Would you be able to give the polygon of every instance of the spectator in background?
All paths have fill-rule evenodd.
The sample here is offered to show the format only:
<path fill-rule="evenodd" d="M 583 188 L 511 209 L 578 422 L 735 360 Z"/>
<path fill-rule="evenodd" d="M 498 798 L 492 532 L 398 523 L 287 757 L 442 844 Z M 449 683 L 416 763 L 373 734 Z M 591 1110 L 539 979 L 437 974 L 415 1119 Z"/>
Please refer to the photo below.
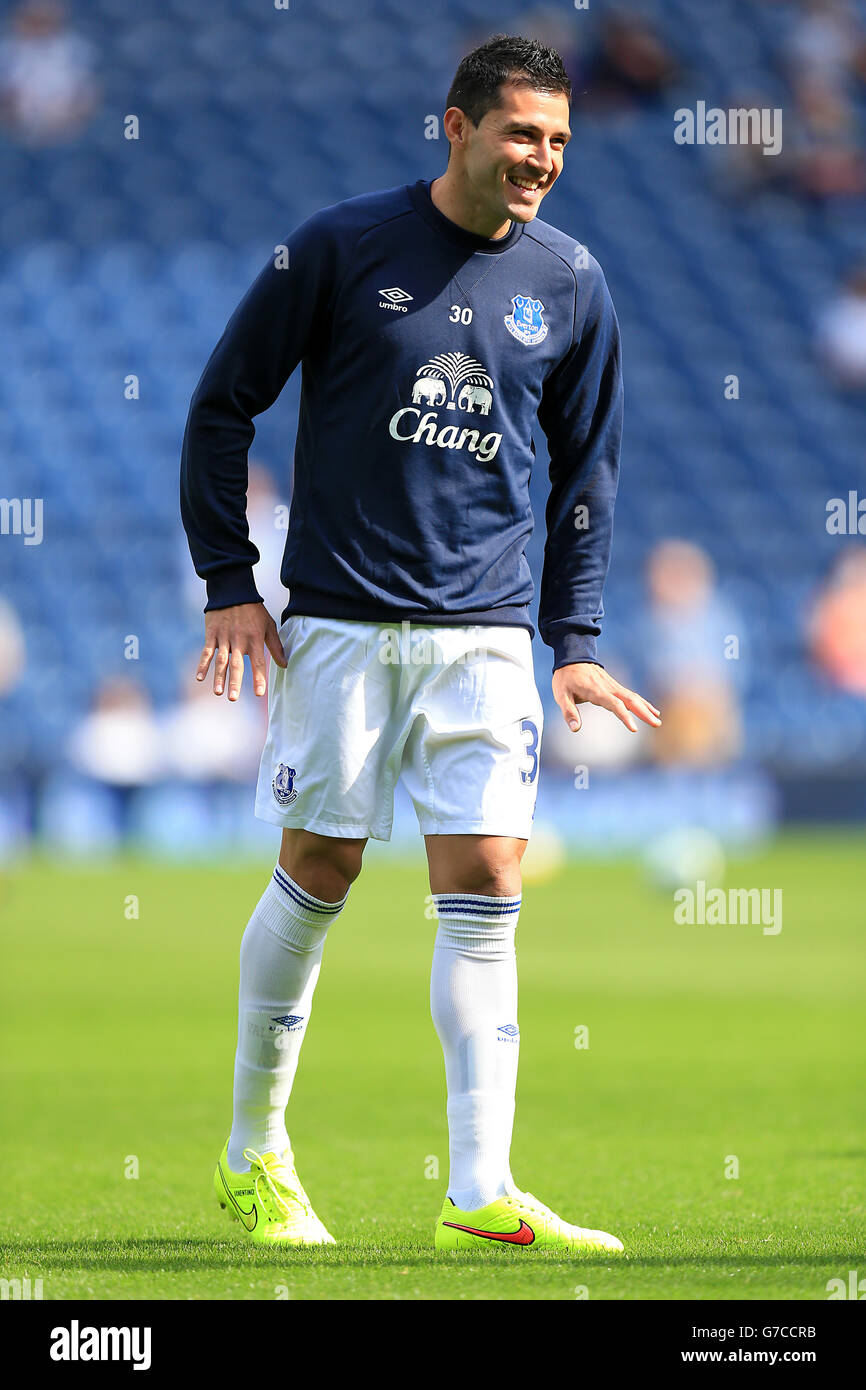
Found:
<path fill-rule="evenodd" d="M 795 191 L 815 200 L 857 196 L 866 191 L 866 167 L 863 156 L 863 134 L 859 127 L 855 98 L 866 75 L 866 34 L 848 3 L 838 0 L 808 0 L 795 20 L 793 29 L 781 52 L 782 66 L 793 93 L 789 140 Z"/>
<path fill-rule="evenodd" d="M 68 142 L 84 127 L 96 108 L 98 91 L 93 75 L 94 54 L 92 45 L 67 27 L 65 10 L 59 0 L 29 0 L 14 11 L 11 18 L 11 35 L 0 43 L 0 118 L 13 134 L 30 146 L 43 146 Z"/>
<path fill-rule="evenodd" d="M 650 108 L 659 106 L 678 75 L 677 65 L 646 18 L 627 12 L 612 12 L 603 17 L 599 47 L 587 77 L 588 92 L 584 102 L 588 106 L 602 109 L 639 107 Z"/>
<path fill-rule="evenodd" d="M 786 46 L 785 63 L 792 84 L 797 91 L 810 84 L 819 84 L 847 96 L 856 82 L 866 80 L 866 37 L 847 0 L 806 0 L 795 22 Z"/>
<path fill-rule="evenodd" d="M 267 610 L 279 627 L 281 614 L 288 601 L 288 591 L 280 582 L 280 572 L 286 537 L 288 509 L 286 505 L 281 508 L 281 500 L 276 491 L 272 475 L 267 468 L 250 458 L 248 468 L 247 515 L 250 537 L 260 554 L 260 560 L 253 570 L 254 580 Z M 190 564 L 185 535 L 181 535 L 182 553 L 181 557 L 182 577 L 188 602 L 193 612 L 200 616 L 207 601 L 206 583 L 198 577 Z"/>
<path fill-rule="evenodd" d="M 17 685 L 23 673 L 26 662 L 26 654 L 23 630 L 15 611 L 7 601 L 0 596 L 0 698 L 10 694 Z"/>
<path fill-rule="evenodd" d="M 69 759 L 75 770 L 105 791 L 112 805 L 115 823 L 121 835 L 127 835 L 137 791 L 158 779 L 162 763 L 161 739 L 149 696 L 142 686 L 127 676 L 106 680 L 96 692 L 92 710 L 74 730 L 69 745 Z"/>
<path fill-rule="evenodd" d="M 862 391 L 866 386 L 866 263 L 851 274 L 841 292 L 831 303 L 818 325 L 817 348 L 824 365 L 842 388 Z"/>
<path fill-rule="evenodd" d="M 671 538 L 658 544 L 650 554 L 646 570 L 649 604 L 645 636 L 650 697 L 664 712 L 663 724 L 655 733 L 650 750 L 656 761 L 668 765 L 708 768 L 724 766 L 740 753 L 742 738 L 740 711 L 728 652 L 734 650 L 729 642 L 741 629 L 736 617 L 716 594 L 714 571 L 709 557 L 695 544 Z"/>
<path fill-rule="evenodd" d="M 796 180 L 797 164 L 790 150 L 783 117 L 782 147 L 778 154 L 767 156 L 761 143 L 757 141 L 731 143 L 718 152 L 723 156 L 710 164 L 719 192 L 730 196 L 752 198 L 768 192 L 790 193 Z M 724 108 L 750 111 L 772 109 L 783 104 L 778 97 L 763 89 L 733 89 L 726 101 L 720 103 Z"/>
<path fill-rule="evenodd" d="M 164 775 L 183 781 L 207 785 L 230 783 L 247 783 L 257 773 L 267 724 L 267 712 L 265 707 L 251 698 L 246 684 L 240 698 L 234 706 L 223 700 L 214 700 L 210 686 L 190 678 L 189 671 L 194 669 L 198 656 L 196 651 L 195 658 L 184 663 L 177 702 L 168 712 L 162 725 L 161 738 Z"/>
<path fill-rule="evenodd" d="M 23 738 L 20 724 L 11 714 L 21 710 L 27 698 L 22 689 L 16 702 L 12 697 L 19 686 L 27 664 L 24 633 L 16 611 L 9 602 L 0 596 L 0 864 L 8 851 L 18 847 L 29 829 L 31 821 L 30 791 L 27 784 L 28 740 L 26 733 Z"/>
<path fill-rule="evenodd" d="M 828 83 L 811 82 L 801 88 L 797 95 L 791 155 L 796 192 L 817 201 L 862 195 L 866 190 L 866 164 L 864 160 L 862 135 L 854 108 L 850 102 Z"/>
<path fill-rule="evenodd" d="M 866 698 L 866 546 L 857 546 L 848 550 L 840 557 L 829 576 L 824 589 L 816 599 L 809 619 L 808 640 L 811 656 L 824 675 L 838 688 L 850 694 Z"/>

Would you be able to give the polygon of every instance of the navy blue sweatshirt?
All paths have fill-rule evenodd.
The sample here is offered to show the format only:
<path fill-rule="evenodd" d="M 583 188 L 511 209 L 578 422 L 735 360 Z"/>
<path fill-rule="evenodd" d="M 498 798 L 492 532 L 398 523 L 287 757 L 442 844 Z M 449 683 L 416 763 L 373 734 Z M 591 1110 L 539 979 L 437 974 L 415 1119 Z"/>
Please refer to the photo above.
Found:
<path fill-rule="evenodd" d="M 622 411 L 621 359 L 617 320 L 600 266 L 578 242 L 538 219 L 491 240 L 461 229 L 433 205 L 428 180 L 350 199 L 316 213 L 277 249 L 231 318 L 193 394 L 184 440 L 181 474 L 181 510 L 196 571 L 207 581 L 209 610 L 260 600 L 251 571 L 259 557 L 246 523 L 247 457 L 257 415 L 271 406 L 300 362 L 302 383 L 291 512 L 280 578 L 291 594 L 285 612 L 381 622 L 514 625 L 534 631 L 528 608 L 534 585 L 524 550 L 533 527 L 528 485 L 535 452 L 531 432 L 536 415 L 549 443 L 551 484 L 539 611 L 540 634 L 554 650 L 554 666 L 595 659 L 619 465 Z"/>

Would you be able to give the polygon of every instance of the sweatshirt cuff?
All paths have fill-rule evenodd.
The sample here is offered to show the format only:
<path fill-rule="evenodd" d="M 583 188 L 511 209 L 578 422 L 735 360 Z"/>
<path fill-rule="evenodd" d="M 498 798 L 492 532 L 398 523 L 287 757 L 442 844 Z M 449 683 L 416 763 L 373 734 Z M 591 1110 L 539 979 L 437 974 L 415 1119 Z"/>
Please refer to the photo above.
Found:
<path fill-rule="evenodd" d="M 585 662 L 602 665 L 598 660 L 596 652 L 596 636 L 574 633 L 566 633 L 558 637 L 554 645 L 554 671 L 567 664 Z"/>
<path fill-rule="evenodd" d="M 220 569 L 206 578 L 208 599 L 204 612 L 242 604 L 264 602 L 256 588 L 251 565 L 241 564 Z"/>

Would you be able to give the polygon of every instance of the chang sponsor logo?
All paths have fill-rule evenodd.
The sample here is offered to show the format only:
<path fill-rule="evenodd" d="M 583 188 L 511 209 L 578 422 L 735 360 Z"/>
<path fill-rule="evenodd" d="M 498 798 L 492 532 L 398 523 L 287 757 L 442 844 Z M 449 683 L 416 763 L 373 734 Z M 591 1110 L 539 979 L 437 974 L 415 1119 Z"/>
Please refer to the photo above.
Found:
<path fill-rule="evenodd" d="M 490 412 L 493 402 L 493 379 L 484 369 L 482 363 L 464 353 L 452 352 L 435 355 L 418 369 L 412 391 L 412 404 L 396 411 L 389 422 L 390 437 L 402 442 L 422 443 L 433 447 L 464 450 L 474 453 L 479 460 L 486 463 L 496 456 L 502 440 L 502 434 L 453 423 L 440 423 L 439 409 L 421 410 L 422 405 L 437 407 L 444 406 L 445 410 L 486 417 Z"/>

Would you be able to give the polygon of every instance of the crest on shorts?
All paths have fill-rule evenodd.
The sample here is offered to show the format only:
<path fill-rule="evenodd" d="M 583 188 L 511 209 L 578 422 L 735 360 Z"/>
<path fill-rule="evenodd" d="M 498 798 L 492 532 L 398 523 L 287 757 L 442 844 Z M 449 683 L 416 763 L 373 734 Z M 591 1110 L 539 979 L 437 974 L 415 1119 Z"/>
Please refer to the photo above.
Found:
<path fill-rule="evenodd" d="M 504 319 L 505 326 L 516 339 L 526 345 L 534 345 L 542 342 L 547 335 L 549 326 L 543 321 L 544 304 L 539 300 L 527 295 L 518 295 L 512 298 L 512 313 Z"/>
<path fill-rule="evenodd" d="M 283 763 L 279 763 L 272 781 L 272 788 L 274 797 L 278 804 L 283 807 L 291 805 L 297 798 L 299 793 L 294 789 L 294 780 L 296 776 L 296 770 Z"/>

